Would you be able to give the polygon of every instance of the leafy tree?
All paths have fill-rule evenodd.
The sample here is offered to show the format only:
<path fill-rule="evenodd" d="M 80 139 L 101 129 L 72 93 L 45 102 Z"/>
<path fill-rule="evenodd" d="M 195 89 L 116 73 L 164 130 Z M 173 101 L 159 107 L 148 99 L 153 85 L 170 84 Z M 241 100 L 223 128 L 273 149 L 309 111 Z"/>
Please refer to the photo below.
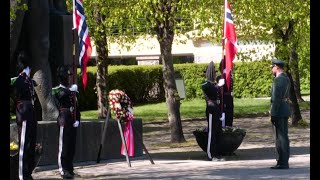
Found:
<path fill-rule="evenodd" d="M 242 0 L 240 1 L 235 1 L 234 12 L 238 15 L 238 19 L 247 22 L 239 26 L 240 31 L 246 36 L 253 36 L 256 38 L 274 42 L 276 47 L 274 56 L 287 62 L 288 66 L 286 71 L 292 84 L 292 90 L 290 94 L 291 107 L 292 111 L 292 124 L 297 125 L 298 121 L 302 119 L 297 98 L 302 99 L 300 94 L 299 69 L 298 63 L 299 57 L 298 49 L 301 51 L 300 54 L 307 52 L 310 47 L 308 43 L 310 21 L 309 17 L 310 13 L 310 1 L 300 0 L 271 1 L 267 0 L 254 1 L 250 0 Z M 309 63 L 304 59 L 299 62 L 305 65 Z"/>
<path fill-rule="evenodd" d="M 155 35 L 160 45 L 160 61 L 163 66 L 162 70 L 163 72 L 164 84 L 166 103 L 168 107 L 168 116 L 169 124 L 171 132 L 171 142 L 185 142 L 182 128 L 180 112 L 180 99 L 175 82 L 173 62 L 172 53 L 172 46 L 175 34 L 176 26 L 177 22 L 182 18 L 178 12 L 181 10 L 183 14 L 182 6 L 185 4 L 181 1 L 177 0 L 141 0 L 137 1 L 133 9 L 134 10 L 133 14 L 138 18 L 146 19 L 146 27 L 151 29 L 147 34 Z M 139 23 L 136 27 L 141 27 Z"/>
<path fill-rule="evenodd" d="M 171 133 L 171 142 L 184 142 L 185 140 L 182 129 L 180 113 L 180 98 L 175 84 L 173 63 L 171 51 L 173 42 L 177 11 L 179 7 L 179 1 L 175 0 L 167 1 L 160 0 L 160 1 L 149 0 L 117 1 L 92 0 L 84 2 L 88 23 L 92 38 L 94 40 L 97 50 L 98 55 L 96 64 L 98 68 L 97 77 L 98 104 L 99 116 L 103 117 L 107 105 L 106 90 L 107 81 L 106 80 L 108 61 L 108 42 L 116 42 L 125 46 L 129 43 L 134 41 L 140 35 L 156 35 L 160 45 L 161 57 L 161 62 L 163 65 L 163 71 L 164 85 L 166 97 L 166 101 L 168 105 L 168 118 L 170 123 Z"/>
<path fill-rule="evenodd" d="M 85 8 L 85 13 L 91 37 L 96 47 L 97 56 L 96 59 L 97 72 L 96 89 L 98 101 L 97 105 L 98 109 L 98 118 L 106 118 L 106 110 L 108 106 L 107 92 L 109 91 L 108 86 L 108 66 L 110 63 L 110 59 L 108 59 L 109 43 L 112 42 L 117 42 L 120 44 L 124 45 L 133 41 L 135 37 L 131 35 L 132 31 L 130 26 L 131 22 L 127 15 L 130 10 L 130 8 L 134 3 L 130 1 L 102 0 L 91 0 L 89 1 L 84 1 L 83 4 Z"/>

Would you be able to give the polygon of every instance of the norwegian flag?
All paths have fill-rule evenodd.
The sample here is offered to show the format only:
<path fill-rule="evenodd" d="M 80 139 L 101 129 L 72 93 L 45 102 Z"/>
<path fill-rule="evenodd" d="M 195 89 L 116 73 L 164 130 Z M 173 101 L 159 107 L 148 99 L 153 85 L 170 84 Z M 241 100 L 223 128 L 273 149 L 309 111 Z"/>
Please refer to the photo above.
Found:
<path fill-rule="evenodd" d="M 225 47 L 225 51 L 226 69 L 226 81 L 228 89 L 230 90 L 231 83 L 231 79 L 230 74 L 233 67 L 233 63 L 232 62 L 234 59 L 237 52 L 237 41 L 235 29 L 231 12 L 231 10 L 229 2 L 226 0 L 225 1 L 225 9 L 224 28 Z"/>
<path fill-rule="evenodd" d="M 79 64 L 81 68 L 81 72 L 84 90 L 87 84 L 87 64 L 90 59 L 91 54 L 92 52 L 92 48 L 89 34 L 88 30 L 88 26 L 87 26 L 85 17 L 84 12 L 83 3 L 82 5 L 83 0 L 74 0 L 73 3 L 73 29 L 77 29 L 79 40 L 79 47 L 80 51 L 79 60 Z"/>

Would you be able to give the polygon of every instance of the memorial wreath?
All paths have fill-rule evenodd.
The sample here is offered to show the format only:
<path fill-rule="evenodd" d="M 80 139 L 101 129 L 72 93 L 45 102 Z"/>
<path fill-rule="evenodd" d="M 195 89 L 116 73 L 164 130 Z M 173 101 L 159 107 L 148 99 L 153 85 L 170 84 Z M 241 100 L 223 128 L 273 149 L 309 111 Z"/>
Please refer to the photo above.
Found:
<path fill-rule="evenodd" d="M 124 136 L 124 137 L 126 141 L 126 145 L 129 157 L 130 156 L 134 156 L 134 136 L 132 126 L 132 122 L 134 118 L 133 113 L 132 104 L 130 99 L 127 94 L 123 91 L 118 89 L 115 89 L 110 91 L 108 96 L 109 100 L 109 104 L 110 108 L 114 113 L 118 121 L 122 121 L 125 123 Z M 125 152 L 125 147 L 123 143 L 121 149 L 121 154 L 123 155 L 127 154 Z"/>
<path fill-rule="evenodd" d="M 119 120 L 127 121 L 132 119 L 133 118 L 132 105 L 130 98 L 128 97 L 126 93 L 125 94 L 122 90 L 116 89 L 109 91 L 109 104 L 111 109 L 115 114 L 116 118 Z"/>

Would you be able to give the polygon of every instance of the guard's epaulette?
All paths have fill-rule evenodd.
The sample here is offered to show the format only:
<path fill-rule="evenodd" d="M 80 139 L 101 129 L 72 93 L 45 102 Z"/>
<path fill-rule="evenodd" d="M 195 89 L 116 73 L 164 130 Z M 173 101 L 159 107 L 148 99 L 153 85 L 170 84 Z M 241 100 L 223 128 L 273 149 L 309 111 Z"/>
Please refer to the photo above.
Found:
<path fill-rule="evenodd" d="M 16 81 L 18 77 L 15 77 L 11 78 L 11 85 L 13 85 Z"/>
<path fill-rule="evenodd" d="M 57 94 L 60 90 L 60 86 L 55 86 L 57 87 L 53 87 L 52 90 L 52 95 L 53 95 Z"/>

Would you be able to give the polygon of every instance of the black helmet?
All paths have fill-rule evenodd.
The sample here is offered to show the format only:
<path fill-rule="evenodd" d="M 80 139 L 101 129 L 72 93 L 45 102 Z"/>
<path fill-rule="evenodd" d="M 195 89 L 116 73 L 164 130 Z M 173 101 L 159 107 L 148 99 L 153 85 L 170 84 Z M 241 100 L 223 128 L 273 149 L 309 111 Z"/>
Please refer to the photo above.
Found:
<path fill-rule="evenodd" d="M 28 66 L 29 66 L 30 58 L 30 57 L 25 51 L 21 51 L 18 55 L 17 59 L 17 63 L 18 71 L 20 72 Z"/>
<path fill-rule="evenodd" d="M 206 69 L 206 76 L 207 80 L 214 82 L 216 78 L 216 74 L 214 62 L 212 60 L 208 65 Z"/>
<path fill-rule="evenodd" d="M 66 65 L 61 65 L 63 66 L 59 66 L 57 69 L 57 76 L 60 82 L 61 83 L 66 84 L 68 81 L 68 76 L 73 74 L 72 73 L 70 70 L 70 67 Z"/>

